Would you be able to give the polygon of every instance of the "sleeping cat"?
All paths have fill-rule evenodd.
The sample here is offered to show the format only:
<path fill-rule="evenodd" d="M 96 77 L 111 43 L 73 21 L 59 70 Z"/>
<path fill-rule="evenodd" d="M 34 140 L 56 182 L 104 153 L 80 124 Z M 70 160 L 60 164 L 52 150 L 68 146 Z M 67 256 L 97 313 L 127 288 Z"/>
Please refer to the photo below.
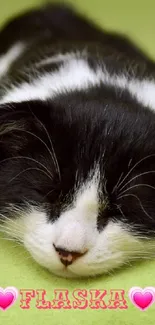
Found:
<path fill-rule="evenodd" d="M 155 254 L 155 102 L 155 63 L 125 37 L 103 31 L 65 5 L 49 5 L 48 6 L 28 12 L 14 19 L 4 27 L 0 34 L 0 186 L 0 231 L 24 245 L 37 262 L 57 275 L 65 277 L 90 276 L 108 272 L 136 259 L 154 258 Z"/>

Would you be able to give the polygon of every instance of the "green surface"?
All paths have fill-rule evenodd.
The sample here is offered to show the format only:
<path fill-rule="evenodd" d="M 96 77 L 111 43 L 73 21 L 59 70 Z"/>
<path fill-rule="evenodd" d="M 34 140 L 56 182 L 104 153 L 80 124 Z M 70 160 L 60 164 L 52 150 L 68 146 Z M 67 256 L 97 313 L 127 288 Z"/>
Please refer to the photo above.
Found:
<path fill-rule="evenodd" d="M 44 270 L 34 262 L 26 251 L 21 247 L 10 241 L 0 240 L 0 287 L 14 286 L 18 288 L 37 289 L 41 288 L 47 290 L 47 299 L 52 301 L 54 289 L 59 288 L 64 288 L 69 290 L 71 295 L 72 291 L 77 288 L 90 290 L 91 288 L 100 289 L 105 289 L 109 292 L 112 289 L 125 289 L 128 307 L 128 310 L 91 310 L 90 308 L 83 310 L 38 310 L 33 303 L 30 310 L 22 310 L 19 306 L 19 298 L 16 304 L 5 312 L 0 311 L 0 324 L 12 325 L 31 325 L 35 324 L 40 325 L 45 324 L 62 325 L 67 324 L 71 325 L 78 324 L 82 325 L 113 324 L 119 325 L 142 324 L 154 324 L 155 320 L 155 304 L 146 311 L 142 312 L 132 305 L 127 296 L 128 290 L 133 286 L 138 286 L 142 287 L 151 286 L 155 286 L 155 262 L 152 261 L 138 264 L 123 270 L 115 272 L 110 276 L 104 276 L 92 279 L 76 280 L 67 280 L 55 277 Z M 155 21 L 154 17 L 155 7 L 155 2 L 150 0 L 146 1 L 137 1 L 131 0 L 127 2 L 122 0 L 113 1 L 111 0 L 78 0 L 75 4 L 79 10 L 90 16 L 103 26 L 114 30 L 121 31 L 129 35 L 151 55 L 155 57 Z M 0 0 L 0 21 L 2 25 L 11 15 L 16 14 L 24 9 L 32 7 L 40 2 L 36 0 L 13 1 L 9 0 L 4 1 Z"/>

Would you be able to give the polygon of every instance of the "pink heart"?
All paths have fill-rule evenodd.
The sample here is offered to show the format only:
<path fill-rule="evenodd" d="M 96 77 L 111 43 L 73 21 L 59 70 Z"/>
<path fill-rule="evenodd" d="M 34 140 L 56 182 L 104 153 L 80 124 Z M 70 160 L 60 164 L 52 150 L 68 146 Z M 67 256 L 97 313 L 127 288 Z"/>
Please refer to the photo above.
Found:
<path fill-rule="evenodd" d="M 5 289 L 4 289 L 0 287 L 0 309 L 4 311 L 11 307 L 14 304 L 18 297 L 18 292 L 16 288 L 14 287 L 8 287 Z"/>
<path fill-rule="evenodd" d="M 129 297 L 132 303 L 138 308 L 143 311 L 149 308 L 155 301 L 155 288 L 151 287 L 147 287 L 144 289 L 143 289 L 139 287 L 132 287 L 129 291 Z"/>

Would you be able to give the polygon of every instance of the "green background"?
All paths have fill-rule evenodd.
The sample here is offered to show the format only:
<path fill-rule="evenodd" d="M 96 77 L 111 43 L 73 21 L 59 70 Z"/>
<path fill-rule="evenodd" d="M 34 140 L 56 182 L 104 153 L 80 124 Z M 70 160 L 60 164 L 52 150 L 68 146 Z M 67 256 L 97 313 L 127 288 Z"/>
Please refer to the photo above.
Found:
<path fill-rule="evenodd" d="M 128 306 L 128 310 L 93 310 L 89 309 L 83 310 L 40 310 L 36 309 L 33 302 L 31 310 L 23 310 L 19 308 L 19 299 L 13 307 L 4 312 L 0 311 L 0 324 L 12 325 L 31 325 L 35 324 L 39 325 L 44 324 L 62 325 L 67 324 L 87 325 L 108 324 L 124 325 L 137 324 L 155 324 L 155 304 L 146 311 L 142 312 L 132 305 L 128 298 L 128 290 L 133 286 L 138 286 L 142 287 L 151 286 L 155 286 L 155 261 L 139 263 L 116 272 L 113 272 L 111 276 L 103 276 L 92 279 L 74 280 L 61 279 L 50 274 L 34 262 L 26 251 L 14 243 L 0 239 L 0 287 L 14 286 L 18 288 L 37 289 L 41 288 L 47 290 L 47 300 L 52 300 L 54 295 L 53 292 L 56 288 L 63 288 L 67 289 L 71 292 L 77 288 L 90 290 L 91 288 L 100 289 L 105 289 L 109 292 L 112 289 L 125 289 Z M 155 57 L 155 1 L 151 0 L 146 1 L 134 0 L 127 1 L 119 0 L 78 0 L 76 1 L 69 1 L 82 12 L 94 19 L 99 24 L 106 28 L 117 31 L 120 31 L 128 35 L 153 57 Z M 37 0 L 26 0 L 22 1 L 16 0 L 0 0 L 0 24 L 2 25 L 10 17 L 24 10 L 44 2 Z"/>

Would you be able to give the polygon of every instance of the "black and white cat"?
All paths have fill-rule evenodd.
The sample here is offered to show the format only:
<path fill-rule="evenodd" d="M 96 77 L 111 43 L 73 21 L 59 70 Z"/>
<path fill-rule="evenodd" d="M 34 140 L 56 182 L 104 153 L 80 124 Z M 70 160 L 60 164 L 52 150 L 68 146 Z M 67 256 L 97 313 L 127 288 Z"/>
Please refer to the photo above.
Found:
<path fill-rule="evenodd" d="M 59 5 L 50 5 L 43 8 L 29 12 L 15 19 L 5 26 L 0 35 L 0 206 L 1 230 L 8 236 L 22 243 L 38 263 L 58 275 L 66 277 L 89 276 L 108 272 L 112 269 L 139 258 L 154 258 L 155 254 L 155 87 L 155 63 L 124 37 L 104 32 L 96 26 L 65 6 Z"/>

